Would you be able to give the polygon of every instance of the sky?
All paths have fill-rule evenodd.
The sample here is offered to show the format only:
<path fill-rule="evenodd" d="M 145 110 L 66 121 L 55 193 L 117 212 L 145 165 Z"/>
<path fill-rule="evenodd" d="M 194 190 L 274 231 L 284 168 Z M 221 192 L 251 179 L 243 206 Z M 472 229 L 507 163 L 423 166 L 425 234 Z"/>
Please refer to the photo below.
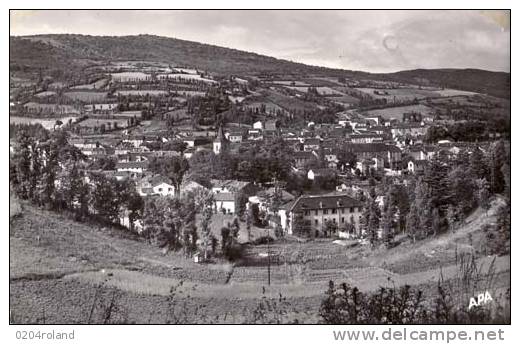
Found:
<path fill-rule="evenodd" d="M 193 10 L 189 11 L 143 10 L 57 10 L 19 10 L 10 12 L 10 35 L 65 33 L 118 36 L 123 35 L 150 34 L 171 37 L 243 50 L 318 66 L 373 72 L 390 72 L 420 68 L 476 68 L 488 70 L 510 72 L 510 11 L 454 10 L 388 10 L 384 11 L 368 10 L 331 11 L 319 10 L 302 11 L 296 10 Z"/>

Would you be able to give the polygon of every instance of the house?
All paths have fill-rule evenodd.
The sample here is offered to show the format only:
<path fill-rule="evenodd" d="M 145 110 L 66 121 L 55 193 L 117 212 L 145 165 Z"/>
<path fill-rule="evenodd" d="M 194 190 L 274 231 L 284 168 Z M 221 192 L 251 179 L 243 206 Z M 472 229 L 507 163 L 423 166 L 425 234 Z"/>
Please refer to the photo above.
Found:
<path fill-rule="evenodd" d="M 362 175 L 369 175 L 371 170 L 374 169 L 375 171 L 375 163 L 373 160 L 369 159 L 364 159 L 360 161 L 357 161 L 356 164 L 356 169 L 360 171 Z"/>
<path fill-rule="evenodd" d="M 318 158 L 317 154 L 314 152 L 304 151 L 306 152 L 295 152 L 292 157 L 294 160 L 295 168 L 300 169 L 304 167 L 309 163 L 314 160 Z"/>
<path fill-rule="evenodd" d="M 240 205 L 242 195 L 244 198 L 253 194 L 256 188 L 252 183 L 243 181 L 233 180 L 211 180 L 212 187 L 211 190 L 214 195 L 215 210 L 228 214 L 235 214 Z"/>
<path fill-rule="evenodd" d="M 325 162 L 326 160 L 327 166 L 328 168 L 333 169 L 337 169 L 337 166 L 339 161 L 337 157 L 337 151 L 334 149 L 329 148 L 325 148 L 323 151 Z"/>
<path fill-rule="evenodd" d="M 436 148 L 432 146 L 421 146 L 413 145 L 415 146 L 410 146 L 408 149 L 408 153 L 413 159 L 417 161 L 422 160 L 430 160 L 434 157 L 436 150 Z"/>
<path fill-rule="evenodd" d="M 428 129 L 428 126 L 421 125 L 420 123 L 401 123 L 392 126 L 391 130 L 392 138 L 396 139 L 394 138 L 401 136 L 408 136 L 415 137 L 425 135 Z"/>
<path fill-rule="evenodd" d="M 307 178 L 310 180 L 316 180 L 320 178 L 331 178 L 335 176 L 337 174 L 334 170 L 327 168 L 323 168 L 319 169 L 309 170 L 307 174 Z"/>
<path fill-rule="evenodd" d="M 303 150 L 306 151 L 315 151 L 320 149 L 321 141 L 320 139 L 316 138 L 312 138 L 308 139 L 305 139 L 303 143 Z"/>
<path fill-rule="evenodd" d="M 379 142 L 383 142 L 385 138 L 385 135 L 381 134 L 371 133 L 365 133 L 361 134 L 353 134 L 349 135 L 349 137 L 352 143 L 368 143 Z"/>
<path fill-rule="evenodd" d="M 260 211 L 264 211 L 267 215 L 267 219 L 268 225 L 272 227 L 276 227 L 281 224 L 280 220 L 285 211 L 284 207 L 295 199 L 294 195 L 282 189 L 275 189 L 274 187 L 270 187 L 270 188 L 263 190 L 248 198 L 247 208 L 256 207 Z M 271 203 L 276 194 L 278 194 L 279 205 L 279 209 L 273 209 Z"/>
<path fill-rule="evenodd" d="M 327 195 L 309 195 L 301 196 L 296 200 L 287 206 L 286 211 L 282 214 L 281 223 L 282 227 L 288 234 L 292 234 L 300 230 L 298 220 L 299 217 L 311 230 L 319 233 L 324 231 L 328 222 L 330 221 L 336 224 L 339 229 L 346 226 L 347 223 L 351 223 L 354 227 L 356 232 L 359 232 L 359 223 L 362 212 L 362 203 L 355 199 L 345 194 L 331 194 Z"/>
<path fill-rule="evenodd" d="M 272 131 L 276 131 L 278 127 L 278 121 L 276 120 L 268 120 L 264 122 L 264 130 Z"/>
<path fill-rule="evenodd" d="M 175 196 L 175 187 L 170 179 L 166 177 L 160 175 L 151 176 L 145 177 L 139 182 L 136 188 L 138 192 L 141 196 L 151 196 L 155 195 L 164 196 Z"/>
<path fill-rule="evenodd" d="M 126 162 L 120 162 L 116 163 L 116 170 L 119 172 L 130 172 L 140 174 L 144 173 L 148 168 L 148 161 L 144 160 L 146 161 Z"/>
<path fill-rule="evenodd" d="M 427 161 L 423 160 L 419 160 L 415 161 L 414 160 L 410 160 L 408 163 L 408 167 L 407 168 L 410 173 L 423 173 L 427 165 Z"/>
<path fill-rule="evenodd" d="M 180 187 L 180 194 L 183 195 L 187 193 L 195 191 L 197 189 L 205 189 L 207 188 L 195 181 L 183 181 Z"/>
<path fill-rule="evenodd" d="M 375 157 L 379 157 L 382 158 L 385 166 L 386 167 L 394 169 L 399 167 L 402 160 L 402 153 L 398 146 L 388 144 L 380 143 L 372 143 L 370 144 L 348 144 L 344 146 L 344 149 L 349 152 L 351 152 L 356 155 L 358 161 L 365 159 L 371 159 Z"/>
<path fill-rule="evenodd" d="M 264 129 L 264 123 L 262 121 L 258 121 L 253 123 L 253 129 L 260 129 L 260 130 Z"/>
<path fill-rule="evenodd" d="M 149 153 L 128 152 L 126 153 L 117 155 L 118 161 L 119 162 L 140 162 L 144 161 L 149 160 L 148 157 Z"/>
<path fill-rule="evenodd" d="M 211 141 L 208 137 L 200 136 L 194 136 L 192 137 L 181 137 L 181 139 L 187 146 L 187 148 L 191 148 L 203 145 L 209 144 Z"/>
<path fill-rule="evenodd" d="M 237 197 L 236 193 L 230 192 L 219 192 L 213 195 L 215 211 L 224 213 L 225 214 L 235 214 L 238 208 L 237 205 Z"/>
<path fill-rule="evenodd" d="M 244 139 L 244 137 L 245 135 L 243 130 L 232 130 L 234 131 L 230 131 L 227 135 L 227 139 L 232 143 L 241 143 Z"/>

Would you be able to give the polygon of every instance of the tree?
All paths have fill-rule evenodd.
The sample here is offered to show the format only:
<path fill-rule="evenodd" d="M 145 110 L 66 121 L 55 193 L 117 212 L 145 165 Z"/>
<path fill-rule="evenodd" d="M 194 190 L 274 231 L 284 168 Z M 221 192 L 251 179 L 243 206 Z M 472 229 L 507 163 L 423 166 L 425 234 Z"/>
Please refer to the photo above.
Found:
<path fill-rule="evenodd" d="M 107 179 L 103 174 L 97 173 L 92 173 L 90 176 L 90 183 L 92 187 L 91 192 L 91 203 L 96 215 L 105 221 L 115 223 L 119 220 L 120 208 L 120 199 L 117 194 L 115 183 L 116 181 Z"/>
<path fill-rule="evenodd" d="M 502 173 L 502 168 L 503 164 L 509 161 L 506 154 L 505 146 L 503 141 L 498 141 L 491 147 L 490 154 L 490 191 L 493 193 L 502 193 L 504 189 L 505 184 L 504 177 Z"/>
<path fill-rule="evenodd" d="M 361 227 L 362 234 L 367 236 L 373 249 L 376 245 L 379 238 L 380 218 L 381 216 L 379 208 L 375 200 L 375 191 L 372 191 L 370 197 L 366 200 L 363 211 L 360 223 Z"/>
<path fill-rule="evenodd" d="M 381 220 L 382 234 L 382 239 L 384 243 L 388 248 L 392 246 L 395 233 L 396 224 L 395 223 L 395 208 L 389 204 L 387 204 L 387 208 L 383 215 Z"/>
<path fill-rule="evenodd" d="M 252 207 L 248 207 L 250 208 L 246 211 L 246 228 L 248 239 L 246 240 L 251 241 L 251 234 L 252 216 Z"/>
<path fill-rule="evenodd" d="M 447 209 L 446 214 L 446 218 L 449 228 L 451 232 L 454 232 L 456 227 L 457 221 L 457 212 L 454 206 L 450 204 Z"/>
<path fill-rule="evenodd" d="M 439 209 L 436 207 L 432 209 L 431 216 L 431 224 L 433 235 L 437 235 L 440 232 L 441 228 L 441 220 L 439 212 Z"/>
<path fill-rule="evenodd" d="M 202 233 L 202 238 L 204 254 L 204 259 L 207 260 L 208 258 L 208 250 L 212 242 L 210 228 L 211 219 L 213 214 L 213 210 L 214 202 L 213 193 L 209 190 L 201 188 L 198 188 L 188 194 L 187 198 L 193 200 L 195 207 L 200 213 L 201 217 L 200 222 L 200 226 Z"/>
<path fill-rule="evenodd" d="M 309 237 L 311 236 L 311 232 L 312 230 L 310 221 L 305 219 L 303 215 L 303 213 L 297 213 L 294 218 L 292 226 L 293 229 L 293 233 L 298 236 L 305 237 Z"/>
<path fill-rule="evenodd" d="M 490 186 L 488 182 L 485 178 L 482 178 L 475 181 L 476 187 L 478 194 L 478 198 L 479 206 L 483 208 L 486 212 L 486 217 L 490 206 L 490 199 L 491 195 L 490 190 Z"/>
<path fill-rule="evenodd" d="M 408 236 L 412 238 L 413 242 L 415 243 L 418 235 L 417 235 L 419 231 L 419 220 L 418 211 L 416 206 L 414 202 L 411 207 L 406 219 L 406 229 Z"/>
<path fill-rule="evenodd" d="M 28 132 L 24 130 L 21 130 L 17 132 L 15 140 L 16 140 L 17 146 L 12 158 L 13 171 L 15 171 L 16 179 L 16 183 L 14 186 L 15 191 L 21 199 L 29 199 L 31 168 L 31 149 L 33 138 L 29 136 Z"/>
<path fill-rule="evenodd" d="M 149 168 L 152 172 L 168 177 L 172 181 L 174 185 L 176 190 L 179 191 L 185 174 L 189 168 L 189 164 L 187 160 L 183 157 L 173 157 L 168 159 L 154 158 L 150 160 Z"/>
<path fill-rule="evenodd" d="M 336 234 L 338 230 L 338 226 L 336 222 L 331 221 L 327 221 L 325 227 L 325 231 L 327 236 L 330 237 L 335 234 Z"/>
<path fill-rule="evenodd" d="M 433 207 L 431 198 L 429 196 L 429 192 L 428 185 L 424 182 L 420 181 L 416 183 L 415 192 L 415 198 L 414 202 L 416 214 L 418 219 L 418 225 L 415 230 L 415 234 L 420 236 L 420 238 L 423 238 L 429 234 L 431 230 L 431 219 L 432 221 L 431 212 Z"/>
<path fill-rule="evenodd" d="M 357 158 L 355 154 L 344 149 L 342 149 L 337 153 L 338 165 L 338 169 L 339 167 L 342 171 L 346 168 L 354 168 L 356 165 Z"/>
<path fill-rule="evenodd" d="M 479 147 L 475 147 L 470 155 L 469 164 L 470 173 L 472 178 L 475 179 L 485 178 L 489 176 L 488 167 L 485 157 L 482 151 Z"/>
<path fill-rule="evenodd" d="M 468 171 L 460 166 L 450 171 L 447 178 L 447 182 L 448 188 L 447 193 L 449 200 L 448 204 L 456 205 L 460 207 L 464 214 L 468 214 L 475 206 L 475 185 L 472 180 L 472 177 L 468 178 Z"/>

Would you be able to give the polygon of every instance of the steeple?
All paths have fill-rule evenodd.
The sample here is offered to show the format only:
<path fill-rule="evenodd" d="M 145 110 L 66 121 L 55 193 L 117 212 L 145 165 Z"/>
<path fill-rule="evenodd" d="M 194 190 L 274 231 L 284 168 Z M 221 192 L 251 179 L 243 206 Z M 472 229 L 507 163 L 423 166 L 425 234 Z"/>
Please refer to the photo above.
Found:
<path fill-rule="evenodd" d="M 215 154 L 219 154 L 223 151 L 227 149 L 228 140 L 225 136 L 224 133 L 223 128 L 221 125 L 218 130 L 217 135 L 213 142 L 213 150 Z"/>
<path fill-rule="evenodd" d="M 227 140 L 224 134 L 223 128 L 221 125 L 218 130 L 216 138 L 215 138 L 214 142 L 222 142 Z"/>

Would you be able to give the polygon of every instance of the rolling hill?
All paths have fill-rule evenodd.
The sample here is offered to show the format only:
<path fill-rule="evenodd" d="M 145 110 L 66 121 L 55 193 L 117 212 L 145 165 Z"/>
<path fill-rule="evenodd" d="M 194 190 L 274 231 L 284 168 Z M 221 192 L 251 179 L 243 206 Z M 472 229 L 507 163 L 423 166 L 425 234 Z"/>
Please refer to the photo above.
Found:
<path fill-rule="evenodd" d="M 149 35 L 125 36 L 94 36 L 70 34 L 54 34 L 50 35 L 22 36 L 10 36 L 10 72 L 36 73 L 41 69 L 52 72 L 56 75 L 81 69 L 94 61 L 119 60 L 150 60 L 194 67 L 224 75 L 234 74 L 243 75 L 275 74 L 301 76 L 315 75 L 361 79 L 392 81 L 423 85 L 438 86 L 482 93 L 504 98 L 510 98 L 510 73 L 488 71 L 473 69 L 421 69 L 385 74 L 371 74 L 371 73 L 311 66 L 249 52 L 179 39 Z"/>

